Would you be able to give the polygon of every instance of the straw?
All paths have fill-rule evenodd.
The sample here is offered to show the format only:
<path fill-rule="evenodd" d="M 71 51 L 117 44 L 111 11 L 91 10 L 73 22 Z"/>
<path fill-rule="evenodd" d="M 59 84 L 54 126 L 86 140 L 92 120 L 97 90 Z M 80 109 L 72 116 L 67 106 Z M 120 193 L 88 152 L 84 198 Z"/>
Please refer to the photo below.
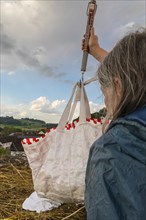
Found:
<path fill-rule="evenodd" d="M 31 171 L 28 165 L 27 161 L 22 161 L 24 160 L 16 161 L 13 159 L 8 160 L 0 161 L 0 177 L 1 181 L 0 186 L 0 220 L 56 220 L 86 220 L 86 213 L 83 205 L 81 204 L 64 204 L 62 205 L 58 208 L 51 211 L 50 211 L 39 213 L 27 211 L 22 209 L 22 204 L 26 198 L 30 196 L 30 194 L 34 191 L 33 186 Z"/>

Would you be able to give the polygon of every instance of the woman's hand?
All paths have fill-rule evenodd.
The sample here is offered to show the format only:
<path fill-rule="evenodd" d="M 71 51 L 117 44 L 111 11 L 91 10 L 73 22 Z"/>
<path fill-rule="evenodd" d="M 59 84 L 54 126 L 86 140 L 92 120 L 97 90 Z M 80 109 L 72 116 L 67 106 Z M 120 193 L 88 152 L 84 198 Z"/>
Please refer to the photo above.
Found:
<path fill-rule="evenodd" d="M 100 48 L 98 40 L 98 36 L 94 34 L 94 28 L 92 28 L 90 33 L 90 37 L 89 41 L 88 50 L 89 54 L 90 54 L 96 59 L 100 62 L 101 62 L 108 53 L 107 51 L 101 48 Z M 84 52 L 85 47 L 84 49 L 85 43 L 85 37 L 82 41 L 82 49 Z"/>

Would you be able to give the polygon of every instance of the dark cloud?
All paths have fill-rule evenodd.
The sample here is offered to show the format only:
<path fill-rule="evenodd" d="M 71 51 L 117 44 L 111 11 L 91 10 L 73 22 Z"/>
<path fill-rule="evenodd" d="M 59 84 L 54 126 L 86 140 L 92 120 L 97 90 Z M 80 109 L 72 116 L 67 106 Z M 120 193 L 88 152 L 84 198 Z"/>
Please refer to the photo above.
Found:
<path fill-rule="evenodd" d="M 16 51 L 17 54 L 26 66 L 30 67 L 31 68 L 32 67 L 38 69 L 40 65 L 38 61 L 34 56 L 33 58 L 30 54 L 29 55 L 30 51 L 26 51 L 19 49 Z"/>
<path fill-rule="evenodd" d="M 1 42 L 1 53 L 8 54 L 12 52 L 15 48 L 15 41 L 12 39 L 6 34 L 2 31 L 1 34 L 0 42 L 1 40 L 0 44 Z"/>
<path fill-rule="evenodd" d="M 6 34 L 4 30 L 3 25 L 1 25 L 2 29 L 1 38 L 1 53 L 2 57 L 4 55 L 9 56 L 13 53 L 14 56 L 12 57 L 11 55 L 11 59 L 17 57 L 24 66 L 28 69 L 37 71 L 39 73 L 44 75 L 48 77 L 56 78 L 60 78 L 66 75 L 66 73 L 58 73 L 56 70 L 56 68 L 53 68 L 49 66 L 46 64 L 41 64 L 41 63 L 37 57 L 37 56 L 42 50 L 40 47 L 38 50 L 37 48 L 33 54 L 32 51 L 27 49 L 22 46 L 22 48 L 16 44 L 16 43 L 11 37 Z M 15 60 L 14 61 L 15 63 Z"/>
<path fill-rule="evenodd" d="M 53 70 L 55 69 L 45 64 L 41 64 L 39 60 L 37 59 L 38 58 L 29 54 L 29 51 L 24 51 L 23 49 L 23 51 L 19 49 L 18 51 L 17 49 L 17 54 L 21 59 L 26 66 L 30 68 L 35 69 L 37 72 L 42 74 L 48 77 L 56 78 L 60 78 L 66 75 L 66 73 L 58 73 L 55 71 Z"/>
<path fill-rule="evenodd" d="M 2 53 L 5 57 L 5 67 L 9 67 L 13 59 L 13 72 L 16 69 L 20 69 L 25 66 L 29 69 L 33 69 L 45 76 L 59 78 L 63 78 L 66 74 L 55 69 L 54 66 L 60 66 L 60 64 L 78 59 L 81 54 L 81 42 L 83 34 L 84 34 L 87 20 L 86 12 L 88 1 L 48 1 L 50 0 L 43 1 L 39 0 L 33 1 L 20 1 L 12 1 L 16 4 L 9 5 L 9 14 L 4 4 L 2 4 L 3 8 L 2 19 L 3 23 L 1 43 L 2 47 Z M 121 1 L 117 0 L 111 1 L 97 1 L 98 6 L 95 18 L 95 32 L 99 35 L 100 45 L 109 51 L 112 47 L 112 44 L 117 41 L 117 29 L 120 35 L 119 27 L 127 24 L 132 21 L 137 22 L 139 18 L 141 18 L 141 22 L 144 21 L 145 12 L 144 7 L 144 1 Z M 45 48 L 45 52 L 37 48 Z M 88 70 L 93 72 L 91 65 Z"/>

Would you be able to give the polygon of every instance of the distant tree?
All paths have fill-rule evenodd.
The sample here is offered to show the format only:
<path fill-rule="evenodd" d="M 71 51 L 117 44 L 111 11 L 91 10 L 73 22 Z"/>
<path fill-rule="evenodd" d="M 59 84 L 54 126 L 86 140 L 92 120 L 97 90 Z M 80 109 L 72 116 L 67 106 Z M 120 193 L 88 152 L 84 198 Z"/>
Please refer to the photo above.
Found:
<path fill-rule="evenodd" d="M 96 119 L 101 117 L 101 114 L 98 112 L 94 112 L 96 113 L 92 113 L 91 116 L 92 118 L 96 118 Z"/>
<path fill-rule="evenodd" d="M 5 126 L 3 129 L 3 131 L 1 133 L 2 136 L 7 136 L 12 133 L 14 132 L 14 128 L 9 126 Z"/>
<path fill-rule="evenodd" d="M 4 131 L 3 130 L 2 126 L 1 128 L 0 126 L 0 132 Z"/>
<path fill-rule="evenodd" d="M 1 132 L 1 136 L 5 136 L 4 137 L 8 136 L 12 133 L 18 132 L 22 132 L 22 129 L 18 128 L 14 128 L 13 126 L 5 126 Z"/>
<path fill-rule="evenodd" d="M 10 125 L 21 125 L 21 123 L 19 119 L 15 119 L 11 116 L 12 117 L 7 116 L 5 117 L 0 117 L 0 120 L 1 124 Z"/>
<path fill-rule="evenodd" d="M 29 124 L 27 122 L 22 122 L 24 123 L 21 125 L 26 126 Z"/>
<path fill-rule="evenodd" d="M 49 129 L 57 127 L 58 124 L 54 123 L 55 124 L 51 123 L 47 123 L 46 126 L 47 129 Z"/>
<path fill-rule="evenodd" d="M 107 112 L 107 110 L 104 106 L 104 108 L 102 108 L 99 112 L 101 116 L 101 117 L 105 117 Z"/>
<path fill-rule="evenodd" d="M 14 128 L 14 131 L 17 132 L 22 132 L 22 129 L 20 128 Z"/>

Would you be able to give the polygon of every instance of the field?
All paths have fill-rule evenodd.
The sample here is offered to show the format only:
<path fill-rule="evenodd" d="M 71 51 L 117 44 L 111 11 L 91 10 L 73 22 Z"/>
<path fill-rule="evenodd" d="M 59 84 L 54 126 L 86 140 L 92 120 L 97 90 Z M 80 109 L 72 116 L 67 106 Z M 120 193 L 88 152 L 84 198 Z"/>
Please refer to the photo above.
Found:
<path fill-rule="evenodd" d="M 22 209 L 22 204 L 25 199 L 33 192 L 33 187 L 31 175 L 31 171 L 26 160 L 22 160 L 16 157 L 14 158 L 7 156 L 1 157 L 0 164 L 0 177 L 1 181 L 0 188 L 0 220 L 56 220 L 84 220 L 86 219 L 86 215 L 85 210 L 83 204 L 64 204 L 58 208 L 51 211 L 45 212 L 39 214 L 35 212 L 26 211 Z"/>

